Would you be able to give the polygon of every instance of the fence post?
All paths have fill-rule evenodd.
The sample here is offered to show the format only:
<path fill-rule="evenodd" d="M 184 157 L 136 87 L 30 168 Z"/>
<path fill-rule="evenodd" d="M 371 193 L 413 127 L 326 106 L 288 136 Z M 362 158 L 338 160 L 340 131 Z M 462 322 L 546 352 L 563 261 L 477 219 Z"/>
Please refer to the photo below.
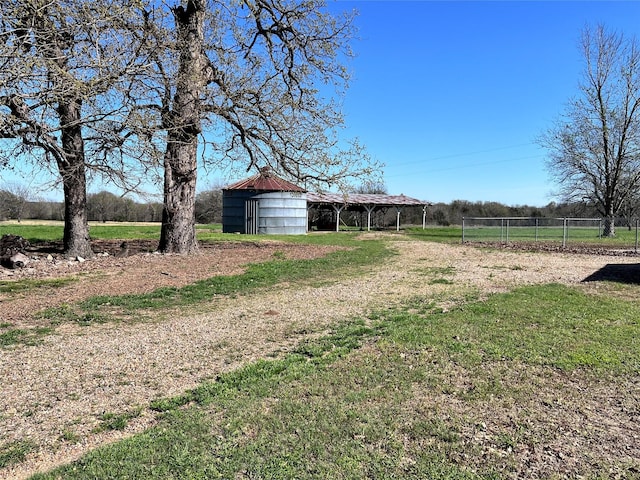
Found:
<path fill-rule="evenodd" d="M 602 220 L 600 217 L 599 222 L 599 233 L 598 238 L 602 238 Z"/>
<path fill-rule="evenodd" d="M 638 248 L 638 233 L 639 223 L 639 219 L 636 219 L 635 238 L 635 248 L 634 250 L 637 254 Z"/>
<path fill-rule="evenodd" d="M 562 247 L 565 248 L 568 234 L 568 222 L 566 217 L 564 217 L 563 220 L 563 238 Z"/>
<path fill-rule="evenodd" d="M 539 220 L 537 217 L 535 220 L 535 240 L 537 243 L 538 239 L 538 234 L 539 224 Z"/>
<path fill-rule="evenodd" d="M 506 242 L 508 245 L 509 241 L 509 230 L 510 222 L 508 218 L 506 220 Z"/>
<path fill-rule="evenodd" d="M 466 218 L 462 217 L 462 242 L 464 245 L 465 241 L 465 219 Z"/>

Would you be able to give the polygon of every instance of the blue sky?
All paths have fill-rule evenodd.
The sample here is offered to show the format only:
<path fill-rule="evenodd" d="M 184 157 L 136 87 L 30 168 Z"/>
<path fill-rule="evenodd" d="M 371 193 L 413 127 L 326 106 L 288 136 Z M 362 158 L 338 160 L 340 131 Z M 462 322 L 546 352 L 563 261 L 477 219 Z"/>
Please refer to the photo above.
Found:
<path fill-rule="evenodd" d="M 386 164 L 384 180 L 390 194 L 403 194 L 433 202 L 449 202 L 456 199 L 475 201 L 496 201 L 511 205 L 545 205 L 555 199 L 552 194 L 555 188 L 545 168 L 545 153 L 534 140 L 560 116 L 567 101 L 576 94 L 582 68 L 582 58 L 578 45 L 580 34 L 585 25 L 603 24 L 626 35 L 640 37 L 640 2 L 526 1 L 338 1 L 331 5 L 332 9 L 358 10 L 359 40 L 353 43 L 357 56 L 351 63 L 353 79 L 344 102 L 348 136 L 358 137 L 373 157 Z"/>

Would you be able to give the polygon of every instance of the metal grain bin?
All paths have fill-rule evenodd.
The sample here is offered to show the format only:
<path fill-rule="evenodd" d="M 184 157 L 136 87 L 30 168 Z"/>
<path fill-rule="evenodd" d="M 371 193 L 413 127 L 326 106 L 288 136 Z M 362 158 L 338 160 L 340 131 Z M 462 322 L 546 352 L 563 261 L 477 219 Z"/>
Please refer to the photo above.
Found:
<path fill-rule="evenodd" d="M 307 214 L 306 191 L 300 187 L 278 177 L 267 168 L 262 168 L 259 174 L 235 183 L 223 189 L 223 232 L 227 233 L 266 234 L 305 234 L 307 230 Z"/>
<path fill-rule="evenodd" d="M 291 235 L 306 234 L 307 228 L 307 202 L 306 193 L 302 192 L 271 192 L 269 193 L 263 193 L 255 197 L 258 201 L 258 233 L 263 234 L 280 234 Z"/>

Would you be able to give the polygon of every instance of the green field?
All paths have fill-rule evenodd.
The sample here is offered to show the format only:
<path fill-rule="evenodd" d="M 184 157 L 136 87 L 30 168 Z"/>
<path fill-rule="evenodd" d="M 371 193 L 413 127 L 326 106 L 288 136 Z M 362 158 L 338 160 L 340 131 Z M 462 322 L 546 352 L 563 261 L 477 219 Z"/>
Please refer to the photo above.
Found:
<path fill-rule="evenodd" d="M 128 240 L 141 239 L 160 239 L 160 224 L 124 224 L 112 223 L 108 224 L 90 223 L 90 234 L 92 239 L 103 239 L 107 240 L 116 239 Z M 48 222 L 44 223 L 23 221 L 22 223 L 10 222 L 0 222 L 0 236 L 7 234 L 19 235 L 33 243 L 48 241 L 56 241 L 61 242 L 63 237 L 63 222 Z M 412 235 L 428 241 L 449 242 L 454 243 L 461 241 L 461 227 L 430 227 L 426 229 L 415 227 L 409 227 L 405 230 Z M 197 238 L 201 241 L 253 241 L 257 239 L 264 239 L 264 236 L 239 235 L 235 234 L 223 234 L 221 224 L 214 224 L 202 225 L 198 224 L 196 228 Z M 342 235 L 347 237 L 359 233 L 357 230 L 348 232 L 340 232 L 337 237 L 335 232 L 310 233 L 304 236 L 271 236 L 268 238 L 300 243 L 307 243 L 330 244 L 341 241 Z"/>
<path fill-rule="evenodd" d="M 160 233 L 160 224 L 114 223 L 108 223 L 104 224 L 90 222 L 90 234 L 93 239 L 159 239 Z M 24 221 L 20 223 L 14 222 L 0 222 L 0 236 L 7 234 L 19 235 L 31 242 L 48 241 L 61 241 L 63 237 L 63 222 L 47 222 L 43 224 L 35 221 Z M 220 230 L 220 225 L 207 225 L 202 226 L 203 230 Z"/>
<path fill-rule="evenodd" d="M 538 227 L 510 225 L 508 229 L 500 226 L 476 226 L 465 226 L 465 242 L 542 242 L 562 244 L 565 233 L 562 226 L 542 226 Z M 614 248 L 636 248 L 636 230 L 620 226 L 616 228 L 616 236 L 612 238 L 601 238 L 598 226 L 585 227 L 572 225 L 568 230 L 566 238 L 567 245 L 574 244 L 590 244 L 594 246 L 608 246 Z M 126 240 L 141 239 L 160 239 L 160 224 L 140 224 L 130 223 L 126 224 L 110 223 L 104 224 L 91 222 L 90 227 L 90 234 L 93 239 L 119 239 Z M 35 221 L 18 223 L 14 222 L 0 222 L 0 236 L 7 234 L 20 235 L 31 242 L 52 241 L 62 241 L 63 227 L 62 222 L 48 222 L 44 225 Z M 430 241 L 455 243 L 462 242 L 463 233 L 460 226 L 439 227 L 431 226 L 425 228 L 407 226 L 404 231 L 414 237 Z M 254 241 L 252 236 L 240 236 L 233 234 L 222 234 L 222 224 L 196 225 L 197 236 L 200 241 Z M 326 233 L 316 234 L 312 233 L 305 237 L 312 242 L 324 242 L 316 237 L 325 237 Z M 293 237 L 283 237 L 289 241 L 304 241 Z"/>
<path fill-rule="evenodd" d="M 509 226 L 508 231 L 505 227 L 497 226 L 474 226 L 465 226 L 464 235 L 465 242 L 490 242 L 513 243 L 523 242 L 530 243 L 538 242 L 542 243 L 561 244 L 565 241 L 567 245 L 586 245 L 633 249 L 636 245 L 636 233 L 635 228 L 631 230 L 623 227 L 617 227 L 615 237 L 602 237 L 598 227 L 570 226 L 566 234 L 562 226 L 542 226 L 537 228 L 530 226 Z M 463 237 L 462 227 L 429 227 L 424 229 L 412 227 L 407 229 L 411 235 L 431 241 L 461 242 Z"/>

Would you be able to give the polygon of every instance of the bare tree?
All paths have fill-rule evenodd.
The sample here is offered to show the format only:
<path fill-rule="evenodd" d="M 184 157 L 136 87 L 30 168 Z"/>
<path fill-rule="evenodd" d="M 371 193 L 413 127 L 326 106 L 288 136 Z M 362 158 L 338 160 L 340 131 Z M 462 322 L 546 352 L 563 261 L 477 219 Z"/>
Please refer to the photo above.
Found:
<path fill-rule="evenodd" d="M 101 0 L 5 0 L 0 13 L 0 143 L 0 166 L 15 167 L 17 163 L 28 161 L 57 172 L 63 187 L 65 204 L 64 249 L 67 256 L 92 256 L 87 220 L 86 203 L 87 170 L 102 175 L 131 189 L 130 179 L 137 181 L 136 175 L 127 175 L 125 168 L 127 139 L 126 83 L 141 58 L 135 50 L 135 38 L 127 33 L 134 30 L 128 19 L 139 17 L 132 14 L 132 2 Z"/>
<path fill-rule="evenodd" d="M 5 194 L 2 202 L 4 209 L 10 218 L 16 219 L 20 223 L 24 215 L 27 202 L 31 200 L 31 190 L 26 186 L 22 184 L 14 182 L 0 184 L 0 190 L 4 191 Z"/>
<path fill-rule="evenodd" d="M 185 0 L 170 9 L 164 2 L 115 0 L 6 0 L 0 18 L 0 166 L 12 166 L 28 160 L 56 171 L 63 186 L 65 204 L 64 246 L 68 256 L 91 256 L 87 219 L 87 175 L 99 175 L 133 191 L 161 157 L 164 174 L 164 211 L 159 249 L 164 252 L 191 253 L 197 251 L 194 220 L 198 160 L 206 141 L 208 164 L 243 165 L 248 169 L 269 166 L 278 173 L 309 184 L 316 182 L 334 184 L 373 170 L 362 146 L 340 147 L 338 132 L 343 120 L 336 102 L 349 80 L 343 60 L 350 55 L 348 44 L 353 32 L 351 15 L 331 16 L 321 0 L 243 0 L 235 3 L 218 0 Z"/>
<path fill-rule="evenodd" d="M 172 19 L 162 9 L 149 7 L 146 14 L 147 26 L 144 35 L 155 60 L 156 77 L 140 79 L 142 86 L 132 89 L 132 95 L 139 95 L 139 114 L 152 135 L 150 141 L 165 140 L 164 169 L 164 214 L 159 250 L 165 252 L 191 253 L 197 251 L 194 222 L 198 153 L 205 141 L 209 155 L 204 161 L 227 165 L 242 164 L 247 169 L 269 166 L 280 175 L 287 176 L 309 185 L 314 182 L 336 183 L 350 176 L 357 176 L 370 172 L 372 167 L 362 147 L 355 143 L 352 148 L 339 148 L 337 131 L 343 120 L 336 103 L 330 99 L 341 94 L 348 80 L 347 71 L 342 62 L 350 53 L 348 44 L 353 32 L 351 15 L 336 17 L 327 13 L 324 3 L 318 0 L 245 0 L 237 2 L 188 0 L 170 10 Z"/>
<path fill-rule="evenodd" d="M 581 45 L 585 63 L 583 79 L 579 86 L 579 96 L 570 102 L 561 120 L 541 137 L 540 144 L 549 149 L 548 169 L 560 184 L 563 200 L 570 202 L 580 201 L 594 204 L 604 219 L 604 235 L 615 236 L 615 217 L 630 196 L 634 195 L 640 185 L 640 53 L 636 40 L 607 30 L 602 25 L 594 29 L 585 29 L 582 34 Z"/>
<path fill-rule="evenodd" d="M 196 219 L 197 223 L 205 224 L 212 223 L 222 223 L 222 214 L 223 192 L 224 184 L 218 180 L 211 183 L 206 190 L 199 192 L 196 196 L 196 201 L 195 205 L 196 213 Z"/>
<path fill-rule="evenodd" d="M 91 220 L 103 222 L 114 220 L 120 199 L 119 197 L 112 193 L 107 191 L 102 191 L 97 193 L 88 195 L 87 200 L 87 211 L 88 219 Z"/>
<path fill-rule="evenodd" d="M 388 190 L 384 182 L 379 181 L 371 179 L 373 180 L 366 180 L 358 186 L 353 189 L 353 193 L 362 194 L 388 194 Z"/>
<path fill-rule="evenodd" d="M 0 222 L 12 217 L 11 216 L 11 206 L 14 201 L 14 196 L 11 192 L 4 190 L 0 189 Z"/>

